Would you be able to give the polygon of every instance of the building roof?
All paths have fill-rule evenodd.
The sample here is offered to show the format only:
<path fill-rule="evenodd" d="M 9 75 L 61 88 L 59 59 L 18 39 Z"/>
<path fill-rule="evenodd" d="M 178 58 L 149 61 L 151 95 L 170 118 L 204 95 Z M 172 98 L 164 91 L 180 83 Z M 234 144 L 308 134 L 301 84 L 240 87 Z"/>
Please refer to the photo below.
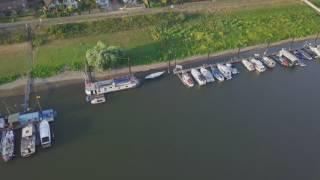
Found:
<path fill-rule="evenodd" d="M 45 6 L 49 6 L 54 0 L 43 0 L 43 1 L 45 5 Z"/>

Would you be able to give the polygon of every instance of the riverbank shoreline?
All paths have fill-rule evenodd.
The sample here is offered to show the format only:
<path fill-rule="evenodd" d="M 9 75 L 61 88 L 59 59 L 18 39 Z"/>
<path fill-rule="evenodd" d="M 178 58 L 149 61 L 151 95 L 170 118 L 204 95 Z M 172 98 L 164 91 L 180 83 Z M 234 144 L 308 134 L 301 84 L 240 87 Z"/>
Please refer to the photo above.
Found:
<path fill-rule="evenodd" d="M 78 84 L 84 81 L 85 76 L 83 72 L 66 71 L 57 75 L 47 78 L 39 78 L 33 79 L 32 92 L 36 92 L 45 90 L 49 89 L 53 89 L 65 86 L 74 84 Z M 0 97 L 16 96 L 24 94 L 24 89 L 28 79 L 24 77 L 12 82 L 6 84 L 0 85 Z M 141 73 L 154 70 L 164 69 L 168 69 L 168 61 L 163 62 L 144 65 L 133 66 L 131 69 L 133 73 Z M 106 79 L 121 76 L 128 74 L 128 68 L 119 68 L 121 69 L 116 69 L 105 72 L 97 72 L 93 74 L 96 79 Z M 183 65 L 190 64 L 198 62 L 204 62 L 208 60 L 208 55 L 199 55 L 197 56 L 193 56 L 186 58 L 177 60 L 177 64 Z M 209 57 L 211 60 L 217 57 L 232 55 L 237 56 L 238 49 L 231 49 L 211 54 Z M 266 48 L 268 44 L 261 44 L 257 45 L 251 46 L 241 49 L 241 53 L 253 50 L 262 50 Z M 292 42 L 292 39 L 288 39 L 269 44 L 270 47 L 277 46 L 288 43 Z M 297 39 L 293 42 L 300 42 L 313 40 L 317 36 L 315 35 L 309 36 Z M 170 69 L 174 68 L 174 63 L 171 62 Z"/>

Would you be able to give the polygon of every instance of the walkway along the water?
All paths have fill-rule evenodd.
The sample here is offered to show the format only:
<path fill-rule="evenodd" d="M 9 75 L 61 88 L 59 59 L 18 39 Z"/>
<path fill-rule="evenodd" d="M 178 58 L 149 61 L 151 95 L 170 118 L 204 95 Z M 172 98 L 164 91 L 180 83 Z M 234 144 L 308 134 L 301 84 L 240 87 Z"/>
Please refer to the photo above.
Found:
<path fill-rule="evenodd" d="M 83 82 L 84 76 L 83 72 L 77 71 L 66 71 L 54 76 L 47 78 L 39 78 L 33 79 L 33 91 L 44 89 L 52 88 L 52 87 L 56 88 L 65 85 L 79 83 Z M 9 96 L 19 95 L 23 95 L 24 93 L 23 89 L 21 88 L 27 84 L 27 80 L 26 77 L 17 80 L 13 82 L 2 85 L 0 85 L 0 97 Z M 168 62 L 162 62 L 158 63 L 144 65 L 138 65 L 132 67 L 132 73 L 143 72 L 151 70 L 168 68 Z M 116 69 L 100 73 L 95 73 L 95 77 L 98 79 L 109 77 L 110 78 L 128 74 L 128 68 L 126 67 L 124 68 Z M 181 65 L 198 62 L 205 61 L 208 59 L 208 55 L 199 55 L 177 60 L 177 62 Z M 221 56 L 226 56 L 232 54 L 236 54 L 238 51 L 238 49 L 232 49 L 209 55 L 211 60 Z M 252 50 L 265 50 L 267 44 L 262 44 L 243 48 L 241 50 L 241 54 Z M 303 42 L 308 41 L 314 41 L 317 35 L 313 35 L 303 38 L 295 39 L 295 43 Z M 275 46 L 279 46 L 288 43 L 292 42 L 292 39 L 288 39 L 270 44 L 270 48 Z M 174 66 L 174 62 L 170 64 Z"/>

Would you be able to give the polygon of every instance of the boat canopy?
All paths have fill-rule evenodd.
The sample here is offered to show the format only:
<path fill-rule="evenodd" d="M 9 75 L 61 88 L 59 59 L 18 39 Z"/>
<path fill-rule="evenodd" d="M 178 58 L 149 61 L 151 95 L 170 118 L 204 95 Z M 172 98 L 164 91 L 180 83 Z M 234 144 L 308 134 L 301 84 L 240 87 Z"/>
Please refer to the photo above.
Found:
<path fill-rule="evenodd" d="M 41 120 L 45 120 L 49 122 L 54 121 L 55 111 L 52 109 L 46 109 L 48 110 L 43 110 L 41 113 Z"/>
<path fill-rule="evenodd" d="M 41 121 L 39 125 L 40 134 L 40 138 L 44 138 L 50 136 L 50 127 L 48 122 L 44 120 L 45 121 Z"/>
<path fill-rule="evenodd" d="M 18 113 L 14 113 L 16 114 L 10 114 L 8 117 L 8 122 L 9 124 L 18 123 L 19 122 L 19 118 L 20 114 Z"/>
<path fill-rule="evenodd" d="M 32 136 L 33 132 L 33 126 L 31 125 L 29 125 L 25 127 L 22 129 L 22 137 L 28 137 Z"/>
<path fill-rule="evenodd" d="M 29 113 L 20 115 L 19 119 L 22 124 L 26 123 L 30 121 L 39 121 L 39 112 L 31 112 L 33 113 Z"/>

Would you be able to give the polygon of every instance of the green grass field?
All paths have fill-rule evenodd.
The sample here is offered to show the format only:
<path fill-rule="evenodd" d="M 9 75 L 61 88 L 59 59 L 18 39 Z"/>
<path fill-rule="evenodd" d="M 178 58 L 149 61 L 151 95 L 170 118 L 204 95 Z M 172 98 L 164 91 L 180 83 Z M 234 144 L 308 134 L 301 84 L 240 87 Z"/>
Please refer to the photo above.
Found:
<path fill-rule="evenodd" d="M 312 3 L 319 7 L 320 7 L 320 0 L 311 0 Z"/>
<path fill-rule="evenodd" d="M 206 16 L 202 15 L 196 17 L 170 28 L 169 31 L 172 31 L 171 35 L 179 38 L 179 43 L 166 48 L 175 51 L 176 55 L 180 58 L 192 55 L 203 54 L 207 53 L 207 48 L 203 44 L 202 36 L 206 34 L 210 35 L 211 41 L 209 51 L 214 52 L 232 48 L 247 46 L 260 43 L 264 43 L 268 40 L 273 41 L 277 41 L 294 37 L 301 37 L 317 33 L 320 26 L 320 17 L 309 8 L 302 5 L 293 5 L 286 7 L 279 7 L 275 8 L 240 11 Z M 84 61 L 84 56 L 86 49 L 91 48 L 99 39 L 107 44 L 112 45 L 117 45 L 125 48 L 128 53 L 135 64 L 144 64 L 156 62 L 168 59 L 168 52 L 161 52 L 161 43 L 152 39 L 150 27 L 140 29 L 136 29 L 127 31 L 82 37 L 64 40 L 57 40 L 40 47 L 36 64 L 51 66 L 58 66 L 75 62 Z M 185 39 L 189 40 L 182 42 Z"/>
<path fill-rule="evenodd" d="M 39 47 L 36 59 L 34 63 L 35 70 L 42 68 L 47 69 L 46 71 L 56 71 L 51 73 L 35 74 L 42 77 L 53 75 L 60 69 L 65 66 L 71 67 L 75 63 L 83 63 L 85 52 L 88 48 L 92 48 L 99 39 L 108 45 L 116 45 L 124 48 L 135 65 L 152 63 L 161 61 L 165 61 L 171 58 L 169 50 L 171 50 L 179 59 L 193 55 L 206 54 L 209 50 L 211 53 L 228 49 L 247 46 L 262 43 L 269 41 L 273 42 L 294 37 L 303 37 L 309 35 L 316 34 L 320 27 L 320 17 L 310 8 L 301 4 L 284 6 L 226 11 L 213 14 L 200 13 L 194 14 L 185 14 L 186 18 L 185 20 L 168 28 L 168 37 L 171 39 L 175 38 L 174 43 L 167 44 L 165 48 L 161 48 L 163 43 L 154 39 L 153 35 L 158 34 L 157 30 L 154 30 L 154 25 L 146 27 L 136 28 L 130 30 L 91 35 L 85 35 L 78 37 L 50 41 L 46 44 Z M 24 61 L 28 56 L 19 51 L 19 55 L 13 51 L 7 55 L 9 58 L 0 58 L 0 76 L 9 73 L 20 73 L 26 71 L 25 65 L 18 63 Z M 11 59 L 10 62 L 5 59 Z"/>
<path fill-rule="evenodd" d="M 29 67 L 30 54 L 28 52 L 28 47 L 26 43 L 22 43 L 24 44 L 12 45 L 0 46 L 0 64 L 1 62 L 0 71 L 0 76 L 10 75 L 21 74 L 25 73 L 28 71 Z"/>

